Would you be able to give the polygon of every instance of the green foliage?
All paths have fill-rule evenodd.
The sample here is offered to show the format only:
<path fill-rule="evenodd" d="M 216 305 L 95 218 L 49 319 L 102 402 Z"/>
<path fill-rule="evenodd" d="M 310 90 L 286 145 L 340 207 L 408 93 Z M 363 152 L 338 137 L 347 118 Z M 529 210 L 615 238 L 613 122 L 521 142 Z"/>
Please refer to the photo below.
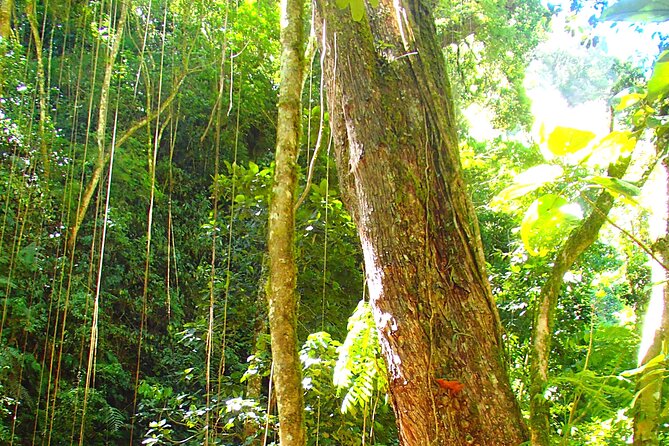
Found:
<path fill-rule="evenodd" d="M 351 16 L 354 21 L 359 22 L 364 18 L 365 14 L 365 0 L 336 0 L 337 6 L 341 9 L 345 9 L 350 6 Z M 369 2 L 374 7 L 378 6 L 378 0 L 373 0 Z"/>
<path fill-rule="evenodd" d="M 647 99 L 651 102 L 659 98 L 669 92 L 669 51 L 664 51 L 657 59 L 654 65 L 653 72 L 648 82 L 647 90 L 648 88 Z"/>
<path fill-rule="evenodd" d="M 572 205 L 563 197 L 553 194 L 547 194 L 540 197 L 532 203 L 526 212 L 520 227 L 520 234 L 526 248 L 531 255 L 546 255 L 582 218 L 579 208 Z"/>
<path fill-rule="evenodd" d="M 339 356 L 334 371 L 334 383 L 339 392 L 345 392 L 341 408 L 342 412 L 356 412 L 356 405 L 366 412 L 375 395 L 380 392 L 384 393 L 387 386 L 385 366 L 382 361 L 378 336 L 370 303 L 362 299 L 348 322 L 348 334 L 344 343 L 339 349 Z"/>
<path fill-rule="evenodd" d="M 435 14 L 438 36 L 446 58 L 448 74 L 460 107 L 464 109 L 474 103 L 494 112 L 493 124 L 498 128 L 512 130 L 526 128 L 531 125 L 530 103 L 524 88 L 525 71 L 532 52 L 544 37 L 548 24 L 548 11 L 536 0 L 527 1 L 495 0 L 476 1 L 470 0 L 442 0 L 437 3 Z"/>
<path fill-rule="evenodd" d="M 623 21 L 660 22 L 669 20 L 669 3 L 665 0 L 620 0 L 606 9 L 602 15 L 602 20 Z"/>
<path fill-rule="evenodd" d="M 624 157 L 629 157 L 636 144 L 636 138 L 628 131 L 613 131 L 597 141 L 593 132 L 567 127 L 557 126 L 547 135 L 543 125 L 540 132 L 541 143 L 548 154 L 558 157 L 552 164 L 539 164 L 515 176 L 513 185 L 507 187 L 491 200 L 490 205 L 496 208 L 513 210 L 508 200 L 518 199 L 532 192 L 548 186 L 564 176 L 568 176 L 574 184 L 562 189 L 559 193 L 548 193 L 537 198 L 526 210 L 520 226 L 520 235 L 526 250 L 532 255 L 544 256 L 557 247 L 582 218 L 582 206 L 574 202 L 570 202 L 567 198 L 575 186 L 582 188 L 594 185 L 605 189 L 616 196 L 621 195 L 633 203 L 633 198 L 641 193 L 638 187 L 626 181 L 604 175 L 587 176 L 585 168 L 595 169 L 604 169 Z M 557 164 L 562 158 L 564 166 Z"/>

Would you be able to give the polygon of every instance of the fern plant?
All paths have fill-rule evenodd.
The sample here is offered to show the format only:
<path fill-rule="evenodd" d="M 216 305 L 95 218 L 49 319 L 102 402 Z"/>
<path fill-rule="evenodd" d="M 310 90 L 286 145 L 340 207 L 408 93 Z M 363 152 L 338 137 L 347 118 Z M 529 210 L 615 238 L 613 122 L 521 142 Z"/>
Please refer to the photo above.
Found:
<path fill-rule="evenodd" d="M 341 409 L 343 413 L 349 412 L 355 413 L 357 405 L 363 409 L 368 406 L 375 392 L 379 393 L 385 393 L 387 386 L 385 365 L 382 360 L 378 336 L 370 304 L 362 299 L 353 314 L 349 319 L 347 327 L 348 333 L 345 341 L 338 349 L 339 356 L 335 366 L 333 379 L 339 396 L 344 393 Z"/>

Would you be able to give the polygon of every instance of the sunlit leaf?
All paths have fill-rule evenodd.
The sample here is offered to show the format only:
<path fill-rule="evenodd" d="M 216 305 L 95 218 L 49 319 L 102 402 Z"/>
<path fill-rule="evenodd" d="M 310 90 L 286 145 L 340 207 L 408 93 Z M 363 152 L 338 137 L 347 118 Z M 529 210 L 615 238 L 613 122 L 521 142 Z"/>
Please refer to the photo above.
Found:
<path fill-rule="evenodd" d="M 641 191 L 638 187 L 626 181 L 616 178 L 604 176 L 596 176 L 589 179 L 590 183 L 599 185 L 611 192 L 622 195 L 628 198 L 636 197 L 640 195 Z"/>
<path fill-rule="evenodd" d="M 661 353 L 647 362 L 647 363 L 639 367 L 621 372 L 620 375 L 624 377 L 630 377 L 642 373 L 647 369 L 655 366 L 662 363 L 666 359 L 665 354 Z"/>
<path fill-rule="evenodd" d="M 491 202 L 492 207 L 522 196 L 537 189 L 547 183 L 555 180 L 563 175 L 563 170 L 560 166 L 547 164 L 542 164 L 529 169 L 516 176 L 513 184 L 500 192 Z"/>
<path fill-rule="evenodd" d="M 348 333 L 345 341 L 338 349 L 339 356 L 334 369 L 333 382 L 337 389 L 337 395 L 344 391 L 341 409 L 342 413 L 355 412 L 355 406 L 363 407 L 370 401 L 375 389 L 383 391 L 386 387 L 385 374 L 385 369 L 380 358 L 380 345 L 371 307 L 368 301 L 361 300 L 354 313 L 349 319 L 347 327 Z"/>
<path fill-rule="evenodd" d="M 650 22 L 661 22 L 669 20 L 669 0 L 621 0 L 605 9 L 602 15 L 602 20 L 615 21 Z"/>
<path fill-rule="evenodd" d="M 580 209 L 577 205 L 568 203 L 566 199 L 556 194 L 547 194 L 535 200 L 527 211 L 521 224 L 520 231 L 521 238 L 528 252 L 534 256 L 543 256 L 556 246 L 564 233 L 573 227 L 582 217 Z"/>
<path fill-rule="evenodd" d="M 550 133 L 547 139 L 547 146 L 551 153 L 558 156 L 564 156 L 568 154 L 574 153 L 585 148 L 596 136 L 593 132 L 568 127 L 558 126 Z"/>
<path fill-rule="evenodd" d="M 611 100 L 611 104 L 615 111 L 621 111 L 626 109 L 634 105 L 646 97 L 646 93 L 637 92 L 626 89 L 621 92 L 615 96 Z"/>
<path fill-rule="evenodd" d="M 660 55 L 655 63 L 651 77 L 648 82 L 648 100 L 653 101 L 665 94 L 669 91 L 669 49 Z"/>
<path fill-rule="evenodd" d="M 636 139 L 629 131 L 613 131 L 603 138 L 592 147 L 591 153 L 587 156 L 586 161 L 589 166 L 607 168 L 611 163 L 615 163 L 621 156 L 628 156 L 632 151 L 636 145 Z"/>
<path fill-rule="evenodd" d="M 340 9 L 344 9 L 350 5 L 351 15 L 352 19 L 357 22 L 361 21 L 365 15 L 365 9 L 364 0 L 336 0 L 335 3 Z M 373 0 L 375 1 L 369 3 L 373 6 L 378 6 L 378 0 Z"/>

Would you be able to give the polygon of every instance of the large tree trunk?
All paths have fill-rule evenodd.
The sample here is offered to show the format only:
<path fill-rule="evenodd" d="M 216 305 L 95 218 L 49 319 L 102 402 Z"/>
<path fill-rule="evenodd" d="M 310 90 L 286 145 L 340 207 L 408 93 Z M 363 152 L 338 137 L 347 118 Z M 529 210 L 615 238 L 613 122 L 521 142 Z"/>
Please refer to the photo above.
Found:
<path fill-rule="evenodd" d="M 301 93 L 303 70 L 303 0 L 281 0 L 281 41 L 282 47 L 275 164 L 275 172 L 269 209 L 268 237 L 269 265 L 268 307 L 276 397 L 279 418 L 280 444 L 284 446 L 303 446 L 306 442 L 304 422 L 303 391 L 301 383 L 301 366 L 298 349 L 297 328 L 296 268 L 294 254 L 294 209 L 297 178 L 296 163 L 300 138 L 301 114 Z"/>
<path fill-rule="evenodd" d="M 488 282 L 478 226 L 461 174 L 451 92 L 445 76 L 444 61 L 436 40 L 432 13 L 429 2 L 406 0 L 381 0 L 379 7 L 367 10 L 368 19 L 353 23 L 349 11 L 337 9 L 333 1 L 319 0 L 316 4 L 319 33 L 325 34 L 326 82 L 331 125 L 336 144 L 336 159 L 343 195 L 356 222 L 363 249 L 370 296 L 389 373 L 389 387 L 402 445 L 517 445 L 527 439 L 527 433 L 508 381 L 498 314 Z"/>

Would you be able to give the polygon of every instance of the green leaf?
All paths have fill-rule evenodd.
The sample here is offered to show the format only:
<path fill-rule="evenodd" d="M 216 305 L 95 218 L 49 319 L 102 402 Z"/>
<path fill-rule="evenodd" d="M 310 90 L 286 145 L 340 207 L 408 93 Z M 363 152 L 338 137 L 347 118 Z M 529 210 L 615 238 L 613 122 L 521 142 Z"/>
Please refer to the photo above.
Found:
<path fill-rule="evenodd" d="M 616 178 L 605 176 L 596 176 L 589 179 L 589 183 L 599 185 L 611 192 L 617 195 L 622 195 L 630 199 L 640 195 L 641 191 L 638 187 L 626 181 Z"/>
<path fill-rule="evenodd" d="M 621 111 L 630 107 L 634 105 L 646 97 L 646 94 L 637 91 L 633 91 L 630 89 L 625 89 L 613 97 L 610 102 L 613 107 L 615 111 Z"/>
<path fill-rule="evenodd" d="M 380 349 L 377 332 L 370 304 L 362 299 L 353 314 L 349 319 L 347 328 L 348 332 L 346 339 L 339 349 L 339 357 L 335 366 L 333 380 L 339 394 L 342 390 L 346 392 L 342 401 L 341 409 L 343 413 L 355 411 L 355 406 L 365 407 L 370 401 L 376 389 L 381 390 L 386 387 L 385 378 L 385 369 L 380 358 Z"/>
<path fill-rule="evenodd" d="M 604 137 L 593 146 L 590 154 L 585 159 L 590 167 L 600 167 L 605 168 L 616 161 L 621 157 L 629 156 L 636 145 L 636 139 L 629 131 L 613 131 Z"/>
<path fill-rule="evenodd" d="M 660 364 L 664 361 L 666 357 L 663 353 L 661 353 L 650 360 L 645 364 L 641 365 L 641 366 L 634 369 L 627 370 L 620 373 L 620 376 L 629 377 L 643 373 L 647 368 L 650 368 Z"/>
<path fill-rule="evenodd" d="M 526 213 L 521 224 L 520 231 L 521 238 L 528 252 L 534 256 L 544 256 L 557 245 L 563 234 L 574 226 L 582 217 L 580 210 L 577 205 L 568 203 L 566 199 L 556 194 L 547 194 L 534 201 Z"/>
<path fill-rule="evenodd" d="M 335 2 L 338 8 L 343 9 L 344 9 L 348 6 L 349 2 L 349 0 L 336 0 Z"/>
<path fill-rule="evenodd" d="M 364 0 L 350 0 L 350 4 L 352 19 L 357 22 L 360 22 L 363 18 L 365 14 Z"/>
<path fill-rule="evenodd" d="M 586 147 L 596 136 L 593 132 L 567 127 L 557 126 L 548 137 L 547 142 L 548 149 L 556 156 L 564 156 L 568 154 L 574 153 Z"/>
<path fill-rule="evenodd" d="M 648 100 L 652 102 L 668 92 L 669 90 L 669 49 L 660 55 L 655 63 L 652 75 L 648 82 Z"/>
<path fill-rule="evenodd" d="M 491 206 L 497 206 L 504 203 L 527 194 L 528 193 L 537 189 L 547 183 L 555 180 L 563 175 L 563 170 L 560 166 L 548 164 L 543 164 L 532 167 L 514 177 L 514 184 L 504 189 L 492 199 Z"/>
<path fill-rule="evenodd" d="M 669 0 L 621 0 L 604 10 L 602 16 L 602 20 L 615 21 L 650 22 L 661 22 L 669 20 Z"/>

